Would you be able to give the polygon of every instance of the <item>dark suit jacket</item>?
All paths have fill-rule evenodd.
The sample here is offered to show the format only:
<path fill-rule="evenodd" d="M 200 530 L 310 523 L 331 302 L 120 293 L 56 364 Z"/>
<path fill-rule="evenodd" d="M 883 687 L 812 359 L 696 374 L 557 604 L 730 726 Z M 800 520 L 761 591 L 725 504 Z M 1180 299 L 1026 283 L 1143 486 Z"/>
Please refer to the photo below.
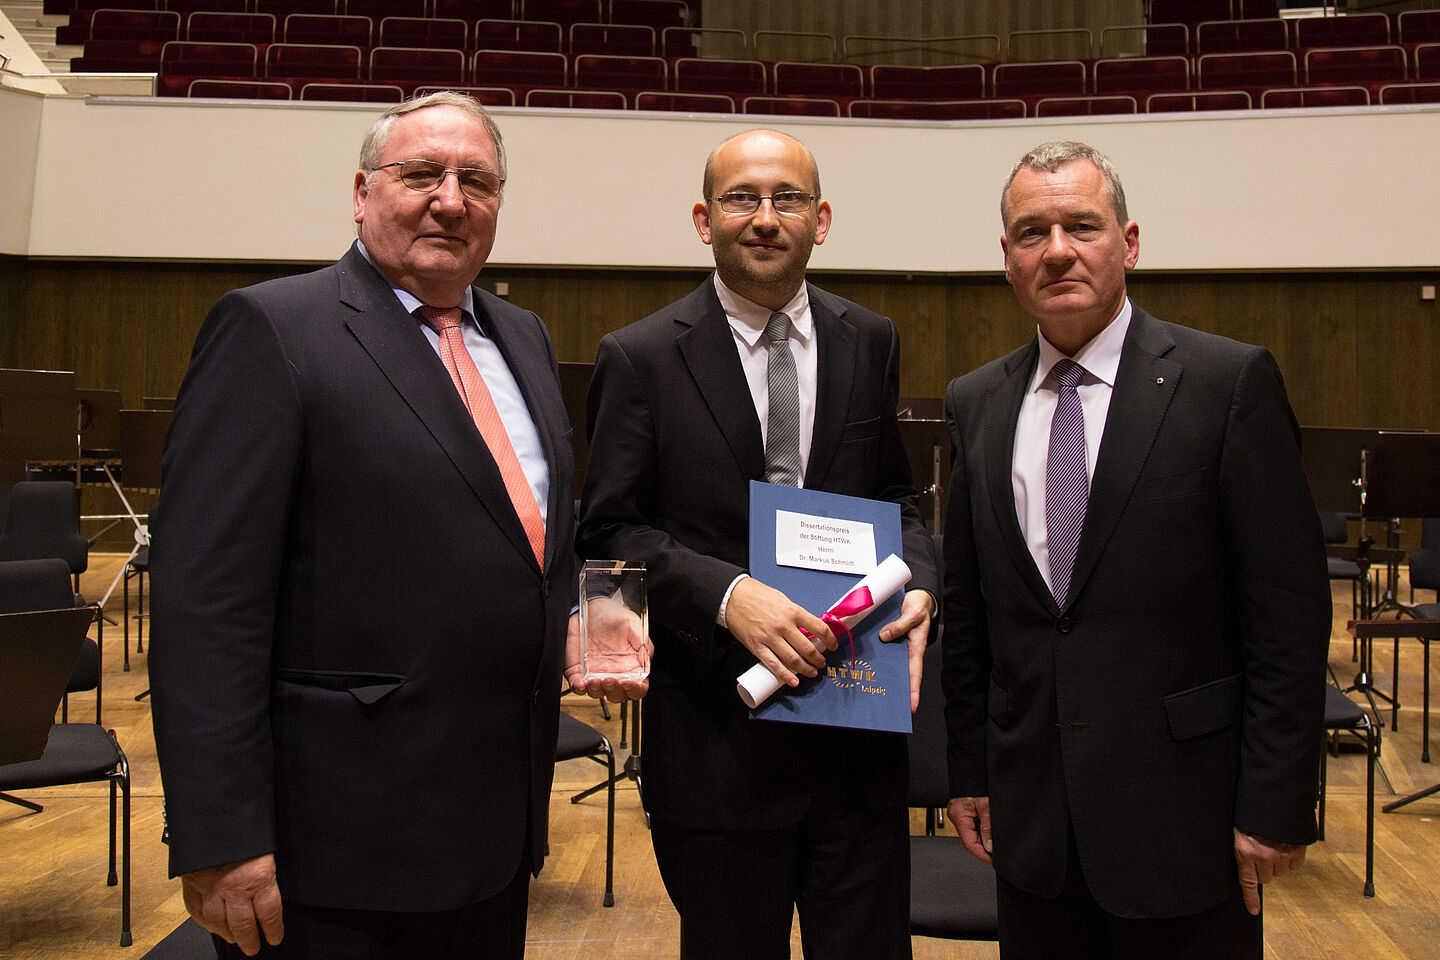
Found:
<path fill-rule="evenodd" d="M 1026 546 L 1016 515 L 1011 478 L 1017 414 L 1039 354 L 1036 342 L 953 381 L 946 396 L 954 449 L 952 488 L 946 528 L 945 667 L 952 796 L 990 796 L 995 868 L 1013 884 L 1044 897 L 1058 894 L 1065 876 L 1067 829 L 1072 825 L 1081 863 L 1098 903 L 1116 915 L 1160 917 L 1197 913 L 1237 891 L 1232 826 L 1277 841 L 1311 843 L 1330 613 L 1329 589 L 1319 525 L 1300 462 L 1297 429 L 1274 359 L 1263 349 L 1159 321 L 1136 308 L 1127 334 L 1097 462 L 1068 605 L 1058 609 Z"/>
<path fill-rule="evenodd" d="M 583 557 L 645 561 L 655 653 L 645 715 L 645 800 L 652 815 L 675 824 L 723 829 L 767 829 L 795 823 L 807 811 L 816 785 L 825 775 L 848 783 L 855 797 L 832 799 L 878 806 L 904 801 L 904 743 L 895 735 L 749 720 L 734 681 L 756 659 L 714 620 L 727 586 L 748 566 L 748 480 L 764 478 L 764 455 L 760 427 L 725 313 L 709 278 L 691 295 L 601 340 L 588 405 L 590 456 L 578 543 Z M 804 486 L 854 496 L 895 501 L 901 505 L 905 556 L 913 571 L 912 587 L 933 587 L 936 579 L 929 539 L 921 524 L 895 417 L 898 384 L 898 337 L 890 321 L 811 285 L 808 291 L 818 339 L 817 411 Z"/>
<path fill-rule="evenodd" d="M 551 478 L 545 572 L 539 569 L 494 463 L 442 363 L 382 276 L 353 247 L 337 265 L 231 292 L 214 306 L 199 335 L 167 438 L 163 494 L 152 526 L 153 644 L 150 659 L 157 747 L 164 777 L 173 875 L 275 851 L 282 895 L 297 902 L 356 909 L 441 910 L 484 899 L 512 879 L 526 844 L 536 870 L 541 862 L 553 769 L 565 624 L 574 596 L 572 453 L 550 342 L 539 317 L 475 290 L 476 310 L 516 377 L 546 450 Z"/>

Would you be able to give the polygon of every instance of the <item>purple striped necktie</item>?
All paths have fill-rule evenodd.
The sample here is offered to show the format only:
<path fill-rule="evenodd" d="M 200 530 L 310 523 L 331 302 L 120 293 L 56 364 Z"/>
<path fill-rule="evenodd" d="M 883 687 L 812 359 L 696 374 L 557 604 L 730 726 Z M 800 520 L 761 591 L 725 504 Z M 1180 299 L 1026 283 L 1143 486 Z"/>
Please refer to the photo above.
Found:
<path fill-rule="evenodd" d="M 1086 372 L 1084 368 L 1067 358 L 1062 358 L 1052 367 L 1051 375 L 1057 382 L 1059 394 L 1051 424 L 1046 474 L 1046 516 L 1049 564 L 1052 590 L 1057 604 L 1063 607 L 1067 599 L 1079 541 L 1084 522 L 1089 491 L 1083 410 L 1077 389 Z"/>

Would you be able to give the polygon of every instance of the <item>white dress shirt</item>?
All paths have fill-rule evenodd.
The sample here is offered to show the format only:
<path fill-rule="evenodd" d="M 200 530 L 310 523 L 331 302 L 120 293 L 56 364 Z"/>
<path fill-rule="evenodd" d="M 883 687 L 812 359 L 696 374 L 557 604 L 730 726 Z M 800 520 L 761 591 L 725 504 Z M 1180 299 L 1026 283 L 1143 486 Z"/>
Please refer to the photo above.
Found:
<path fill-rule="evenodd" d="M 542 522 L 548 522 L 549 467 L 538 432 L 518 384 L 497 344 L 482 331 L 475 317 L 472 288 L 467 284 L 459 306 L 463 314 L 461 326 L 464 342 L 490 393 L 528 484 L 535 496 Z M 412 314 L 424 304 L 407 291 L 391 283 L 392 289 L 407 312 Z M 416 320 L 427 340 L 439 356 L 440 350 L 439 334 L 417 316 Z M 369 260 L 369 254 L 361 243 L 359 250 Z"/>
<path fill-rule="evenodd" d="M 1021 406 L 1016 426 L 1012 471 L 1012 484 L 1018 521 L 1030 552 L 1045 582 L 1050 586 L 1045 488 L 1051 423 L 1058 399 L 1058 388 L 1050 373 L 1057 362 L 1065 356 L 1037 330 L 1039 358 Z M 1132 315 L 1132 304 L 1127 297 L 1117 317 L 1070 358 L 1087 371 L 1077 390 L 1083 410 L 1088 477 L 1093 478 L 1124 341 Z"/>
<path fill-rule="evenodd" d="M 714 282 L 718 298 L 727 316 L 761 429 L 762 445 L 768 434 L 768 343 L 763 333 L 773 311 L 745 298 L 728 288 L 716 272 Z M 807 468 L 813 435 L 818 379 L 818 351 L 806 284 L 802 283 L 796 295 L 779 310 L 791 319 L 790 349 L 795 361 L 800 397 L 800 458 L 802 479 Z M 724 626 L 728 601 L 735 585 L 747 575 L 743 574 L 730 583 L 721 601 L 716 619 L 719 625 Z"/>
<path fill-rule="evenodd" d="M 727 287 L 716 272 L 713 278 L 717 294 L 728 319 L 761 428 L 762 444 L 768 436 L 768 340 L 763 336 L 772 311 L 743 297 Z M 813 434 L 818 378 L 818 351 L 806 284 L 802 283 L 796 295 L 779 310 L 790 318 L 792 327 L 789 344 L 795 363 L 799 386 L 800 445 L 801 478 L 807 469 Z"/>

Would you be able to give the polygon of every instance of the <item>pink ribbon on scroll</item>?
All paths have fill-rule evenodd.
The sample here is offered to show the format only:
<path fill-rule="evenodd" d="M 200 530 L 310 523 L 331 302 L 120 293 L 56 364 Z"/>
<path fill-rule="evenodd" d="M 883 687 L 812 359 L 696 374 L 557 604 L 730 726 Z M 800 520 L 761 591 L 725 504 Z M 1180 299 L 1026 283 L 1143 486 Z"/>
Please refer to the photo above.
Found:
<path fill-rule="evenodd" d="M 826 612 L 820 618 L 830 629 L 837 639 L 843 636 L 850 646 L 850 661 L 855 659 L 853 637 L 849 628 L 844 622 L 842 618 L 867 611 L 873 604 L 872 595 L 868 587 L 858 586 L 843 597 Z M 813 640 L 813 635 L 802 629 L 802 633 Z"/>

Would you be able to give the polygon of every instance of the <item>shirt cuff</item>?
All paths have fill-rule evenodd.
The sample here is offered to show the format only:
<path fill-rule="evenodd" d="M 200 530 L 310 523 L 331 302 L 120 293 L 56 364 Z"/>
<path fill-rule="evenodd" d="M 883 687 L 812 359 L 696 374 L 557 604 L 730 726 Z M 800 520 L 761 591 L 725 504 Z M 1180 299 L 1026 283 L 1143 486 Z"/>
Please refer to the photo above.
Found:
<path fill-rule="evenodd" d="M 743 573 L 733 579 L 725 591 L 722 597 L 716 619 L 716 623 L 722 627 L 726 627 L 726 617 L 728 602 L 734 589 L 739 582 L 749 576 L 747 573 Z"/>

